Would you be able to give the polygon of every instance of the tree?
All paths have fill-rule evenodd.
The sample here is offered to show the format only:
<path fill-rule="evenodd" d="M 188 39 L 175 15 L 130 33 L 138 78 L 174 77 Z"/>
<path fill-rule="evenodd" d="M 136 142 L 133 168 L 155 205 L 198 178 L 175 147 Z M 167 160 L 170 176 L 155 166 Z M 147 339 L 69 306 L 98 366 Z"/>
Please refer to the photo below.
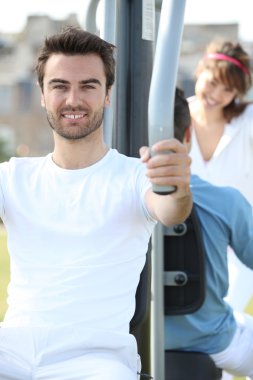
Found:
<path fill-rule="evenodd" d="M 9 141 L 5 138 L 1 136 L 0 137 L 0 162 L 2 162 L 7 161 L 12 155 L 13 157 L 13 152 L 11 150 Z"/>

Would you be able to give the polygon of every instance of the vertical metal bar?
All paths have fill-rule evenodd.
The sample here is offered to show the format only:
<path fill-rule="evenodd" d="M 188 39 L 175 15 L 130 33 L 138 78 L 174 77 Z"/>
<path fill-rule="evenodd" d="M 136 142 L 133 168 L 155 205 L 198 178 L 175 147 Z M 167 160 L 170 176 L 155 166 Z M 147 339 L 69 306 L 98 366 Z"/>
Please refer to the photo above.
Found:
<path fill-rule="evenodd" d="M 102 4 L 103 8 L 103 14 L 100 32 L 100 37 L 116 46 L 116 36 L 117 18 L 118 4 L 118 0 L 104 0 Z M 107 145 L 110 147 L 112 146 L 112 138 L 114 127 L 114 112 L 116 105 L 116 96 L 115 98 L 116 82 L 111 91 L 110 97 L 111 103 L 110 108 L 105 108 L 104 113 L 104 121 L 103 125 L 104 131 L 104 139 Z"/>
<path fill-rule="evenodd" d="M 119 0 L 118 3 L 117 20 L 117 24 L 116 28 L 117 32 L 116 38 L 117 42 L 116 55 L 117 60 L 116 69 L 116 83 L 115 90 L 116 94 L 115 98 L 114 122 L 113 141 L 112 145 L 122 153 L 127 154 L 129 150 L 128 142 L 129 140 L 129 130 L 128 116 L 129 110 L 127 106 L 129 74 L 129 4 L 128 0 Z"/>
<path fill-rule="evenodd" d="M 130 3 L 130 12 L 129 43 L 129 57 L 128 96 L 128 121 L 130 130 L 129 141 L 129 155 L 132 156 L 139 157 L 139 148 L 144 145 L 148 145 L 148 111 L 149 92 L 153 66 L 154 46 L 153 35 L 156 33 L 152 33 L 152 19 L 155 19 L 154 12 L 153 0 L 138 1 L 132 0 Z M 147 18 L 145 10 L 148 6 L 150 5 L 149 13 Z M 142 33 L 145 29 L 146 33 Z"/>
<path fill-rule="evenodd" d="M 154 379 L 164 380 L 165 378 L 164 342 L 164 312 L 163 301 L 164 297 L 163 282 L 163 226 L 158 222 L 152 237 L 152 275 L 151 282 L 152 286 L 151 293 L 152 291 L 151 302 L 151 372 Z"/>
<path fill-rule="evenodd" d="M 152 146 L 155 142 L 172 137 L 174 133 L 174 102 L 177 73 L 183 29 L 184 14 L 185 4 L 186 0 L 163 0 L 159 25 L 155 56 L 150 90 L 148 115 L 149 121 L 149 145 Z M 164 341 L 164 295 L 163 276 L 164 266 L 163 259 L 164 255 L 163 238 L 163 229 L 162 225 L 158 224 L 153 236 L 152 269 L 152 327 L 151 331 L 152 345 L 152 372 L 156 380 L 165 380 Z"/>
<path fill-rule="evenodd" d="M 148 132 L 147 128 L 148 122 L 148 99 L 153 63 L 153 55 L 154 43 L 150 40 L 144 40 L 142 37 L 142 0 L 118 0 L 117 25 L 116 42 L 117 64 L 116 103 L 114 118 L 113 146 L 117 148 L 121 153 L 132 156 L 139 157 L 139 148 L 143 145 L 148 145 Z"/>

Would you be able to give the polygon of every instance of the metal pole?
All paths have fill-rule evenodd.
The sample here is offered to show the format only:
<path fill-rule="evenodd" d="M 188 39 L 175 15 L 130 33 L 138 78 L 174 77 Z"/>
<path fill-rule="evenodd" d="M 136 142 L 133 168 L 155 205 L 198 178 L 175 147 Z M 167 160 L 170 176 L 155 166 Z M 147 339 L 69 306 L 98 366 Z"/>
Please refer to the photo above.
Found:
<path fill-rule="evenodd" d="M 173 137 L 174 133 L 174 102 L 177 73 L 184 22 L 184 12 L 186 0 L 163 0 L 159 25 L 155 56 L 150 90 L 148 115 L 149 125 L 149 145 L 151 146 L 157 141 Z M 164 289 L 163 278 L 164 266 L 163 259 L 164 255 L 163 238 L 163 226 L 158 224 L 153 235 L 152 270 L 152 327 L 151 331 L 152 345 L 152 373 L 156 380 L 165 380 L 164 342 Z M 163 192 L 164 188 L 160 188 L 158 192 Z M 166 193 L 171 190 L 165 189 Z"/>
<path fill-rule="evenodd" d="M 83 28 L 91 33 L 97 34 L 96 19 L 97 8 L 100 0 L 86 0 L 84 3 L 85 6 L 84 17 L 82 25 Z"/>
<path fill-rule="evenodd" d="M 118 0 L 104 0 L 102 4 L 103 8 L 103 14 L 100 32 L 100 37 L 116 46 L 116 36 L 117 18 L 118 4 Z M 112 146 L 112 139 L 114 127 L 114 112 L 116 105 L 115 91 L 116 87 L 116 82 L 111 91 L 110 97 L 111 105 L 109 108 L 105 108 L 104 113 L 103 132 L 104 130 L 104 139 L 107 145 L 110 147 Z"/>
<path fill-rule="evenodd" d="M 151 84 L 150 88 L 148 113 L 149 133 L 149 145 L 151 146 L 157 141 L 173 137 L 174 133 L 174 104 L 175 90 L 180 52 L 181 43 L 183 31 L 183 27 L 185 0 L 164 0 L 162 4 L 158 33 L 155 56 Z M 172 187 L 163 188 L 155 185 L 154 191 L 161 193 L 169 193 L 176 190 Z"/>

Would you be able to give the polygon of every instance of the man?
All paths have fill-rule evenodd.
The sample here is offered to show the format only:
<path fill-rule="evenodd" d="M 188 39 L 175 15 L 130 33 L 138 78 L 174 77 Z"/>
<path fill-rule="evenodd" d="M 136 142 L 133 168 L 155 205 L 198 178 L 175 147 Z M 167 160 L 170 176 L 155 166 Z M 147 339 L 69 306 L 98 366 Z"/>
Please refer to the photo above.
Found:
<path fill-rule="evenodd" d="M 55 143 L 53 153 L 43 158 L 14 158 L 0 165 L 0 215 L 7 229 L 11 264 L 11 277 L 8 300 L 9 305 L 0 333 L 0 380 L 27 380 L 33 378 L 37 380 L 137 380 L 140 368 L 135 339 L 129 332 L 129 324 L 135 309 L 135 293 L 143 266 L 150 236 L 157 220 L 168 225 L 183 221 L 189 213 L 192 205 L 189 185 L 190 161 L 186 148 L 175 139 L 160 141 L 151 148 L 157 153 L 150 159 L 147 146 L 140 149 L 141 160 L 124 156 L 107 147 L 103 139 L 103 109 L 110 104 L 110 93 L 114 80 L 114 47 L 96 36 L 77 28 L 68 28 L 61 33 L 47 38 L 38 58 L 36 69 L 41 90 L 41 102 L 52 130 Z M 152 191 L 151 184 L 176 186 L 177 191 L 170 195 L 158 195 Z M 161 154 L 165 150 L 174 150 L 173 154 Z"/>
<path fill-rule="evenodd" d="M 235 317 L 232 309 L 224 299 L 228 290 L 228 280 L 227 247 L 231 246 L 241 261 L 253 270 L 253 226 L 252 209 L 250 205 L 238 190 L 228 187 L 216 187 L 201 179 L 197 175 L 192 175 L 191 182 L 191 188 L 195 207 L 200 223 L 205 251 L 206 279 L 206 295 L 204 303 L 196 313 L 179 316 L 165 316 L 165 348 L 189 351 L 196 351 L 210 354 L 217 366 L 232 374 L 239 376 L 248 376 L 253 380 L 253 318 L 245 314 L 239 314 Z M 191 138 L 190 131 L 191 118 L 187 101 L 181 91 L 177 88 L 175 102 L 175 137 L 184 142 L 186 146 L 190 149 Z"/>

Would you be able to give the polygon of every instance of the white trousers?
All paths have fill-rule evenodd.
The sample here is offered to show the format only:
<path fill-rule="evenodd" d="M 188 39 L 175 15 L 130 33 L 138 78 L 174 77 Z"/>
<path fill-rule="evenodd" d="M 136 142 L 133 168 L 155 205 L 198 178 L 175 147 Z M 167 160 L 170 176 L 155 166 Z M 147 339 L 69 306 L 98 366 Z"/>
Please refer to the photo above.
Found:
<path fill-rule="evenodd" d="M 226 372 L 230 373 L 236 376 L 247 376 L 248 378 L 253 380 L 253 318 L 249 315 L 235 312 L 235 315 L 238 325 L 236 333 L 230 345 L 223 351 L 219 353 L 210 355 L 216 364 L 219 368 L 223 368 Z"/>
<path fill-rule="evenodd" d="M 120 380 L 136 380 L 140 378 L 137 374 L 140 370 L 140 362 L 137 355 L 135 363 L 129 363 L 129 357 L 125 356 L 125 348 L 113 349 L 97 348 L 93 347 L 87 348 L 81 345 L 82 340 L 75 334 L 69 334 L 69 330 L 60 329 L 56 332 L 52 333 L 52 329 L 38 329 L 20 328 L 0 328 L 0 380 Z"/>

